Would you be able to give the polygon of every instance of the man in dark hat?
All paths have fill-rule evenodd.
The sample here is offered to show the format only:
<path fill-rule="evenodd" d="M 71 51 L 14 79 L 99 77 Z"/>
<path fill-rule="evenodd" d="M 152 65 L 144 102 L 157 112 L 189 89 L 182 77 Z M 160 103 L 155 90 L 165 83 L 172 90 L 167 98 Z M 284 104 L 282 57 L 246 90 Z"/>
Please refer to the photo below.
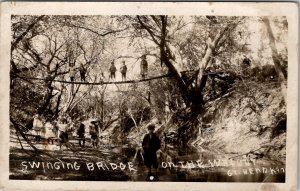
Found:
<path fill-rule="evenodd" d="M 157 172 L 158 164 L 156 152 L 160 147 L 160 141 L 158 136 L 154 133 L 155 127 L 155 125 L 151 123 L 151 124 L 146 125 L 149 132 L 145 136 L 143 140 L 142 145 L 144 153 L 144 164 L 147 166 L 148 170 L 148 175 L 147 180 L 148 178 L 151 180 L 155 179 L 156 180 L 158 179 Z M 152 166 L 154 170 L 154 176 L 153 178 L 151 170 Z"/>
<path fill-rule="evenodd" d="M 122 77 L 122 81 L 126 80 L 127 67 L 125 63 L 125 61 L 123 61 L 123 65 L 121 66 L 120 70 Z"/>
<path fill-rule="evenodd" d="M 98 139 L 99 131 L 97 123 L 97 121 L 91 121 L 90 130 L 91 139 L 92 145 L 93 148 L 97 148 L 98 146 Z"/>
<path fill-rule="evenodd" d="M 84 147 L 85 145 L 85 125 L 81 122 L 78 129 L 77 133 L 79 140 L 78 138 L 79 142 L 79 146 L 81 147 Z"/>
<path fill-rule="evenodd" d="M 114 64 L 114 61 L 112 61 L 109 69 L 110 72 L 109 79 L 115 79 L 115 76 L 116 68 Z"/>

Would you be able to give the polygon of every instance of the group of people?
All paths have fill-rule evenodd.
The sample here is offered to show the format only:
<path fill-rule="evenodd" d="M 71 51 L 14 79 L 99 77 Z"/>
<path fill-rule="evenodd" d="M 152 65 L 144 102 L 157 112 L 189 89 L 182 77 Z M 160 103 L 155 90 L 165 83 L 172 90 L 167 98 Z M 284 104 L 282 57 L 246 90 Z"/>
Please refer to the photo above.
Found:
<path fill-rule="evenodd" d="M 84 147 L 86 138 L 90 136 L 92 147 L 98 147 L 99 128 L 96 120 L 89 122 L 87 125 L 82 122 L 78 121 L 73 122 L 70 118 L 66 117 L 59 117 L 57 120 L 53 121 L 44 118 L 38 114 L 36 114 L 33 119 L 32 130 L 36 141 L 40 141 L 43 136 L 48 142 L 53 144 L 53 140 L 59 140 L 59 145 L 61 150 L 63 145 L 68 143 L 70 134 L 75 132 L 78 136 L 79 146 Z"/>
<path fill-rule="evenodd" d="M 69 74 L 71 82 L 75 81 L 75 77 L 77 72 L 79 71 L 81 81 L 85 82 L 86 80 L 86 78 L 87 70 L 83 64 L 80 65 L 80 67 L 75 67 L 75 64 L 70 64 L 69 67 Z M 142 55 L 141 57 L 140 70 L 141 78 L 144 80 L 148 73 L 148 64 L 146 59 L 146 55 Z M 112 61 L 109 68 L 109 79 L 114 80 L 116 77 L 116 73 L 117 69 L 114 61 Z M 125 61 L 122 61 L 122 66 L 120 67 L 120 71 L 122 79 L 122 81 L 126 80 L 127 68 Z M 103 81 L 103 73 L 101 73 L 101 77 Z"/>
<path fill-rule="evenodd" d="M 72 123 L 71 119 L 66 117 L 60 117 L 56 122 L 52 122 L 48 119 L 44 120 L 40 115 L 36 114 L 34 117 L 32 130 L 35 132 L 37 138 L 41 138 L 42 135 L 48 140 L 48 144 L 52 138 L 59 140 L 60 149 L 62 149 L 62 145 L 67 144 L 69 140 L 69 134 L 75 130 L 78 137 L 78 142 L 80 147 L 84 147 L 87 136 L 88 133 L 91 139 L 92 147 L 98 147 L 99 137 L 99 128 L 96 120 L 92 120 L 88 125 L 78 121 L 74 123 Z M 154 133 L 155 127 L 154 123 L 147 124 L 148 133 L 144 137 L 142 142 L 143 154 L 144 163 L 148 169 L 148 173 L 147 180 L 158 180 L 157 172 L 158 164 L 156 152 L 160 149 L 160 140 L 158 136 Z M 36 140 L 39 141 L 39 139 Z"/>
<path fill-rule="evenodd" d="M 81 66 L 77 68 L 78 67 L 75 67 L 74 63 L 73 65 L 69 65 L 70 69 L 69 67 L 69 72 L 70 80 L 73 82 L 75 80 L 75 76 L 78 70 L 79 70 L 80 77 L 81 81 L 85 82 L 86 81 L 86 77 L 87 69 L 82 65 L 84 64 L 79 65 Z"/>
<path fill-rule="evenodd" d="M 109 69 L 110 75 L 109 74 L 109 79 L 115 79 L 116 74 L 115 76 L 115 74 L 117 70 L 115 66 L 114 61 L 112 61 Z M 127 67 L 125 63 L 125 60 L 124 62 L 123 60 L 122 65 L 120 69 L 120 72 L 122 76 L 122 81 L 126 80 Z"/>
<path fill-rule="evenodd" d="M 99 137 L 99 128 L 97 124 L 97 121 L 91 121 L 88 128 L 89 128 L 89 132 L 86 132 L 86 126 L 82 121 L 79 125 L 79 128 L 77 129 L 78 141 L 80 147 L 84 147 L 85 145 L 86 136 L 89 135 L 90 135 L 92 146 L 94 148 L 98 147 Z"/>
<path fill-rule="evenodd" d="M 145 79 L 148 73 L 148 64 L 146 60 L 146 55 L 144 55 L 140 58 L 142 59 L 141 61 L 140 68 L 140 72 L 142 79 Z M 109 79 L 115 79 L 116 75 L 117 68 L 116 67 L 114 61 L 112 61 L 109 70 Z M 120 72 L 122 77 L 122 81 L 126 80 L 127 68 L 125 61 L 122 61 L 122 66 L 120 68 Z"/>

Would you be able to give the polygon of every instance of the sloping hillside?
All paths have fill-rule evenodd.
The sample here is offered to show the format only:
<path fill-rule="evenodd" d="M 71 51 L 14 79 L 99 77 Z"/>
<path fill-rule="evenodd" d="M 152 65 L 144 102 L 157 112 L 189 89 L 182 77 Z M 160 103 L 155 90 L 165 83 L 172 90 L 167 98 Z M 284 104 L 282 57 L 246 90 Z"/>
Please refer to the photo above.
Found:
<path fill-rule="evenodd" d="M 202 146 L 214 148 L 222 151 L 226 153 L 237 154 L 253 154 L 262 157 L 273 156 L 271 157 L 277 160 L 285 159 L 286 135 L 286 109 L 281 94 L 280 88 L 276 86 L 276 83 L 269 83 L 267 84 L 263 84 L 259 88 L 257 84 L 247 84 L 247 91 L 239 90 L 239 92 L 233 91 L 231 95 L 220 99 L 211 104 L 203 117 L 202 131 L 202 135 L 199 134 L 194 144 L 198 146 Z"/>

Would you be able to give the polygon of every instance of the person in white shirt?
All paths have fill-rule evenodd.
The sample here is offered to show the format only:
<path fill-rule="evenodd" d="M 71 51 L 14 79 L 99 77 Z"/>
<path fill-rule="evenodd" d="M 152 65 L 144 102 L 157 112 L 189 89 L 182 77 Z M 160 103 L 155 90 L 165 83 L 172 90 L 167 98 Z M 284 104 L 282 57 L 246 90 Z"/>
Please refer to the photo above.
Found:
<path fill-rule="evenodd" d="M 41 139 L 41 135 L 44 128 L 44 125 L 42 120 L 39 114 L 37 114 L 34 116 L 33 125 L 33 130 L 34 132 L 36 137 L 35 138 L 36 141 L 40 141 Z"/>
<path fill-rule="evenodd" d="M 68 128 L 69 124 L 68 126 L 67 121 L 65 118 L 62 118 L 60 122 L 59 122 L 57 126 L 58 126 L 58 136 L 60 143 L 60 150 L 61 150 L 63 145 L 65 144 L 65 146 L 68 142 Z"/>
<path fill-rule="evenodd" d="M 45 139 L 49 140 L 48 141 L 49 144 L 51 139 L 52 143 L 53 145 L 53 139 L 50 138 L 54 138 L 57 137 L 57 131 L 54 126 L 49 119 L 47 121 L 46 119 L 45 128 Z"/>

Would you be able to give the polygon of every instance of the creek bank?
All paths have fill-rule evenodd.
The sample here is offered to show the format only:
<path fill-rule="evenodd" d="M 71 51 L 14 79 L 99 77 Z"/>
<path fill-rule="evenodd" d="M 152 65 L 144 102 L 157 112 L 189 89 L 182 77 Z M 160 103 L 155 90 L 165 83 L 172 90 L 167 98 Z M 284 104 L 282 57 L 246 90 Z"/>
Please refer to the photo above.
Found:
<path fill-rule="evenodd" d="M 198 126 L 197 137 L 192 142 L 195 147 L 203 147 L 209 149 L 215 148 L 214 149 L 233 156 L 261 159 L 263 158 L 267 160 L 271 159 L 285 163 L 286 147 L 286 108 L 281 95 L 280 87 L 273 87 L 271 88 L 267 88 L 263 91 L 256 90 L 252 88 L 253 96 L 245 97 L 238 93 L 233 93 L 232 96 L 218 100 L 206 110 L 205 114 L 201 118 L 203 123 Z"/>

